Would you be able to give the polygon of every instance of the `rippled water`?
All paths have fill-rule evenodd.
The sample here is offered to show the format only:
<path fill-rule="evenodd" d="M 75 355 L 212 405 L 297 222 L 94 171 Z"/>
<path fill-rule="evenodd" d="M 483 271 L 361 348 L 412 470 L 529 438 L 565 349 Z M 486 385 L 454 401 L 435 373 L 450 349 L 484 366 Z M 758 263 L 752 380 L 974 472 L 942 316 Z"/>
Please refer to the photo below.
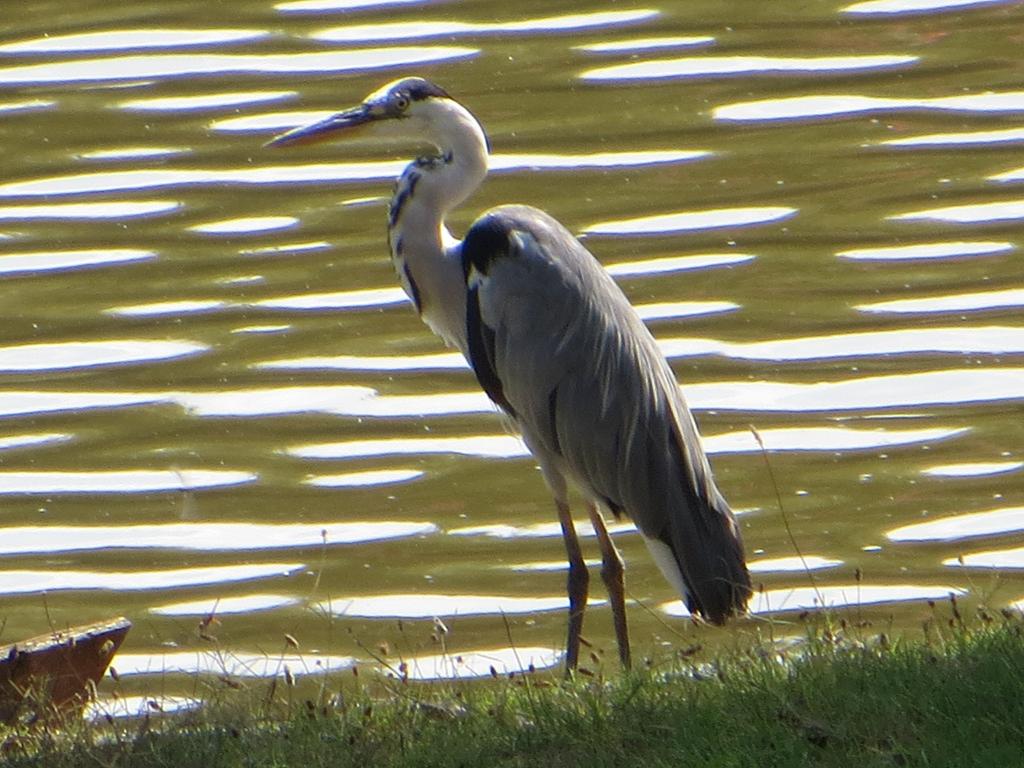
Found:
<path fill-rule="evenodd" d="M 693 635 L 706 645 L 826 605 L 886 626 L 915 627 L 948 593 L 1001 608 L 1024 601 L 1024 344 L 1022 267 L 1024 98 L 1019 69 L 1024 13 L 1021 3 L 974 0 L 876 0 L 854 3 L 559 4 L 337 0 L 151 4 L 32 1 L 0 9 L 0 115 L 5 171 L 0 187 L 0 642 L 123 612 L 137 625 L 114 666 L 139 690 L 184 671 L 263 676 L 322 672 L 380 658 L 414 677 L 473 676 L 556 663 L 565 628 L 562 548 L 549 497 L 521 442 L 508 435 L 464 363 L 421 326 L 392 275 L 383 236 L 387 194 L 405 159 L 365 144 L 268 151 L 262 144 L 275 132 L 346 107 L 400 72 L 436 78 L 485 122 L 495 151 L 492 178 L 451 222 L 457 233 L 490 204 L 527 201 L 558 215 L 612 271 L 654 331 L 688 393 L 724 491 L 738 510 L 757 583 L 752 617 L 724 631 L 692 627 L 628 522 L 613 527 L 628 564 L 632 624 L 640 652 Z M 597 578 L 585 634 L 599 652 L 613 647 L 605 599 Z M 789 540 L 752 426 L 760 432 L 802 560 Z"/>

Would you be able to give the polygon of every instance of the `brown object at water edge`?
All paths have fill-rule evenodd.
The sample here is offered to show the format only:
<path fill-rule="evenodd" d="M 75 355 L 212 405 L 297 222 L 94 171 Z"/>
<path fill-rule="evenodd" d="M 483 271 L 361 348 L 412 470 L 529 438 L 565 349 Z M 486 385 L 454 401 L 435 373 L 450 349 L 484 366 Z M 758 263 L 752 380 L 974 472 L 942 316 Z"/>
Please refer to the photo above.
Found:
<path fill-rule="evenodd" d="M 55 631 L 14 644 L 0 646 L 0 723 L 11 723 L 23 713 L 45 718 L 48 714 L 83 706 L 88 699 L 90 689 L 99 682 L 132 625 L 125 617 L 119 617 L 112 620 Z"/>

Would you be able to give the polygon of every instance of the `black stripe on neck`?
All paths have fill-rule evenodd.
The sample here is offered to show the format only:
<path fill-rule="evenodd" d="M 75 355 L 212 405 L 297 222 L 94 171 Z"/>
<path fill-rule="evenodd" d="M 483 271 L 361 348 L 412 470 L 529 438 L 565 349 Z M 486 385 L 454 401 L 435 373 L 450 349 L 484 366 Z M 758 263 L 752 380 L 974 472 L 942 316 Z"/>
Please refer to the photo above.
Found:
<path fill-rule="evenodd" d="M 389 209 L 389 228 L 394 228 L 402 214 L 404 207 L 412 196 L 421 177 L 421 173 L 417 170 L 415 165 L 411 165 L 399 179 Z"/>
<path fill-rule="evenodd" d="M 414 305 L 418 314 L 422 314 L 422 310 L 421 295 L 418 286 L 413 277 L 408 264 L 403 262 L 402 269 L 410 287 L 411 295 Z"/>

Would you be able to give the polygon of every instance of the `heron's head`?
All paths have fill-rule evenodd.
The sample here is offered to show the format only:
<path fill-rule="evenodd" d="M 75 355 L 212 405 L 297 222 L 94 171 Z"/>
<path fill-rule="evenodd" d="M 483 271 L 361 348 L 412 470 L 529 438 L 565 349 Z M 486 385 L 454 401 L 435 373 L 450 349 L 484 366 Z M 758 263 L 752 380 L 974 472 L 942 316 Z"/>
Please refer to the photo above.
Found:
<path fill-rule="evenodd" d="M 391 82 L 371 94 L 359 105 L 335 114 L 321 121 L 289 130 L 270 141 L 267 146 L 283 146 L 314 143 L 331 139 L 360 136 L 375 139 L 385 139 L 405 143 L 429 144 L 443 151 L 454 140 L 454 134 L 469 130 L 482 132 L 475 118 L 440 87 L 422 78 L 408 77 Z"/>

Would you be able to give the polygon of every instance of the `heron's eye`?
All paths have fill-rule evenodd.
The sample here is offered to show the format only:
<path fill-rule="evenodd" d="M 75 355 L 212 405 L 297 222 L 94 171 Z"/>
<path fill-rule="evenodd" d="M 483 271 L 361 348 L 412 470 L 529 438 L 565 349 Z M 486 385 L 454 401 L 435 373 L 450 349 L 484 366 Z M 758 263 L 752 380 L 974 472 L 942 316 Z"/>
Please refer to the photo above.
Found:
<path fill-rule="evenodd" d="M 410 104 L 410 99 L 408 94 L 404 92 L 399 92 L 395 97 L 393 102 L 397 110 L 401 112 L 406 110 Z"/>

